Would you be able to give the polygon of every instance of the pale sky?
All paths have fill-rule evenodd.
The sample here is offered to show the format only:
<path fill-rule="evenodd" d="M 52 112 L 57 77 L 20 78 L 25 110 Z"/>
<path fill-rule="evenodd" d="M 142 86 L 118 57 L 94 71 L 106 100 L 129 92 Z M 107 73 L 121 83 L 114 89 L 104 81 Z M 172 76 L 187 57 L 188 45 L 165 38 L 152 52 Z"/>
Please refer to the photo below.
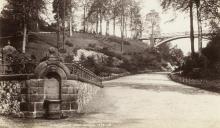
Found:
<path fill-rule="evenodd" d="M 160 0 L 136 0 L 139 1 L 142 9 L 141 12 L 142 17 L 145 18 L 145 15 L 151 10 L 155 10 L 158 12 L 159 12 L 161 19 L 160 28 L 161 26 L 161 33 L 167 33 L 184 32 L 189 31 L 189 21 L 188 14 L 177 12 L 172 11 L 174 10 L 170 10 L 166 12 L 163 11 L 161 6 L 160 5 Z M 176 45 L 183 50 L 185 55 L 190 51 L 190 46 L 189 39 L 179 39 L 181 40 L 172 41 L 171 43 L 174 45 Z M 47 16 L 43 16 L 49 21 L 52 22 L 53 20 L 53 15 L 51 11 L 48 11 L 48 12 Z M 6 3 L 5 0 L 0 0 L 0 12 Z M 73 16 L 77 19 L 81 18 L 81 13 L 78 13 L 80 14 Z M 175 20 L 171 22 L 167 22 L 170 20 L 174 18 L 175 16 Z M 120 34 L 120 30 L 118 29 L 116 33 L 119 34 Z M 52 6 L 48 4 L 48 8 L 52 8 Z M 195 49 L 197 49 L 197 43 L 195 43 L 196 45 Z M 110 32 L 112 31 L 111 28 L 112 28 L 110 25 Z M 197 28 L 195 23 L 195 30 Z M 197 42 L 197 40 L 194 41 Z M 104 24 L 103 27 L 105 26 Z M 104 31 L 103 34 L 105 31 L 104 29 Z"/>

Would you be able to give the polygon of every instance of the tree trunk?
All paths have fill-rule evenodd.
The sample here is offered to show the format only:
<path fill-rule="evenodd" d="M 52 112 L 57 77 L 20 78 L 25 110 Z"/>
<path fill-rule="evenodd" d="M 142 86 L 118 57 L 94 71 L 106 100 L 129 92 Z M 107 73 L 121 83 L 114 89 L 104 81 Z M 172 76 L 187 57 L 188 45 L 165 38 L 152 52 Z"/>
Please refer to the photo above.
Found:
<path fill-rule="evenodd" d="M 124 17 L 124 24 L 125 36 L 127 39 L 127 22 L 126 24 L 127 20 L 127 16 L 125 19 Z"/>
<path fill-rule="evenodd" d="M 202 23 L 201 18 L 200 7 L 200 3 L 198 3 L 197 6 L 197 15 L 198 29 L 198 50 L 200 57 L 202 54 Z"/>
<path fill-rule="evenodd" d="M 106 25 L 106 36 L 110 35 L 109 34 L 109 20 L 107 20 Z"/>
<path fill-rule="evenodd" d="M 120 25 L 121 33 L 121 38 L 123 39 L 124 38 L 123 25 L 123 16 L 122 14 L 120 19 L 121 21 L 121 27 Z"/>
<path fill-rule="evenodd" d="M 96 34 L 98 34 L 98 32 L 99 20 L 98 12 L 97 11 L 97 15 L 96 26 Z"/>
<path fill-rule="evenodd" d="M 113 24 L 113 35 L 115 36 L 116 24 L 116 19 L 114 15 Z"/>
<path fill-rule="evenodd" d="M 132 18 L 133 14 L 131 11 L 130 18 L 130 37 L 132 37 L 132 33 L 133 31 L 132 32 L 133 20 L 133 16 Z"/>
<path fill-rule="evenodd" d="M 193 58 L 195 54 L 194 47 L 194 32 L 193 19 L 193 2 L 194 1 L 190 0 L 190 33 L 191 47 L 191 53 Z"/>
<path fill-rule="evenodd" d="M 102 12 L 100 10 L 100 33 L 102 36 Z"/>
<path fill-rule="evenodd" d="M 86 8 L 84 4 L 84 17 L 83 21 L 84 19 L 83 24 L 83 30 L 85 33 L 86 29 Z"/>
<path fill-rule="evenodd" d="M 22 53 L 25 53 L 26 52 L 26 48 L 27 36 L 27 25 L 28 24 L 24 23 L 24 27 L 23 32 L 24 32 L 23 37 L 23 42 L 22 49 Z"/>
<path fill-rule="evenodd" d="M 70 38 L 73 34 L 72 25 L 72 11 L 70 15 L 69 26 L 69 32 Z"/>
<path fill-rule="evenodd" d="M 60 39 L 60 23 L 59 20 L 60 22 L 59 18 L 59 14 L 58 14 L 57 27 L 57 49 L 59 49 Z"/>
<path fill-rule="evenodd" d="M 59 11 L 60 13 L 59 8 L 60 10 L 59 6 L 60 6 L 58 2 L 57 9 L 57 13 L 58 11 L 57 16 L 57 49 L 59 49 L 60 41 L 60 14 Z"/>

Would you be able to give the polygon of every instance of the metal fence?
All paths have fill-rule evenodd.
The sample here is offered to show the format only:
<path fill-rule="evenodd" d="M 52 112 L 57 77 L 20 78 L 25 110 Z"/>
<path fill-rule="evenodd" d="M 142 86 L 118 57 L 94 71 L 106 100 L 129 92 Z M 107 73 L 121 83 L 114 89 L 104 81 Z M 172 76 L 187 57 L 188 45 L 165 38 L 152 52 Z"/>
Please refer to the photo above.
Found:
<path fill-rule="evenodd" d="M 82 64 L 70 63 L 65 63 L 65 64 L 70 70 L 71 75 L 76 76 L 78 80 L 84 81 L 90 83 L 97 85 L 102 87 L 102 78 L 94 74 L 94 73 L 82 66 L 80 65 Z"/>
<path fill-rule="evenodd" d="M 89 83 L 91 83 L 96 85 L 102 87 L 102 79 L 98 76 L 96 75 L 92 72 L 79 64 L 75 63 L 64 63 L 69 69 L 71 74 L 70 79 L 74 79 Z M 13 78 L 16 78 L 11 76 L 21 76 L 25 75 L 26 76 L 30 75 L 32 76 L 36 67 L 39 64 L 37 63 L 27 63 L 23 64 L 0 64 L 0 76 L 4 77 L 9 76 Z"/>

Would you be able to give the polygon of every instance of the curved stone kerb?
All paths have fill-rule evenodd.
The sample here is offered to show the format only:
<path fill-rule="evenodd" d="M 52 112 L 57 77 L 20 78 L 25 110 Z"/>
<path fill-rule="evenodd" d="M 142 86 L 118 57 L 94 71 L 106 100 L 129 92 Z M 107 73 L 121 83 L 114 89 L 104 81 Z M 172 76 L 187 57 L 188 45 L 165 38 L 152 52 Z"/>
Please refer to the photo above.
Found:
<path fill-rule="evenodd" d="M 46 73 L 52 72 L 57 73 L 60 77 L 60 78 L 65 80 L 68 79 L 69 75 L 70 77 L 70 71 L 63 63 L 55 61 L 45 61 L 41 63 L 36 67 L 35 72 L 35 76 L 36 74 L 37 78 L 46 78 L 44 77 L 48 74 Z"/>

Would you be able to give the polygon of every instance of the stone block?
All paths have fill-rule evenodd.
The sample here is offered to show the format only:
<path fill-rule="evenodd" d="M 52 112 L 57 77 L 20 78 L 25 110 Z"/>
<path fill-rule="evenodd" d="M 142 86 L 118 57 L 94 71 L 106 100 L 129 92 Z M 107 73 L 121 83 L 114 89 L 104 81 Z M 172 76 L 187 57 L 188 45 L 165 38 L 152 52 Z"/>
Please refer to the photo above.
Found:
<path fill-rule="evenodd" d="M 35 105 L 35 111 L 44 111 L 44 103 L 42 102 L 38 102 L 34 103 Z"/>
<path fill-rule="evenodd" d="M 78 108 L 78 106 L 77 102 L 71 102 L 71 110 L 77 110 Z"/>
<path fill-rule="evenodd" d="M 39 79 L 38 82 L 38 87 L 42 87 L 43 89 L 44 85 L 44 80 L 43 79 Z"/>
<path fill-rule="evenodd" d="M 68 94 L 68 87 L 62 87 L 61 90 L 61 94 Z"/>
<path fill-rule="evenodd" d="M 33 118 L 31 119 L 36 118 L 36 116 L 34 112 L 24 112 L 24 117 L 29 118 Z"/>
<path fill-rule="evenodd" d="M 62 101 L 66 102 L 75 101 L 77 100 L 77 95 L 75 94 L 62 94 L 62 98 L 61 96 Z"/>
<path fill-rule="evenodd" d="M 38 80 L 33 79 L 28 81 L 31 81 L 29 82 L 29 86 L 27 87 L 38 87 L 39 86 L 38 83 L 39 85 Z"/>
<path fill-rule="evenodd" d="M 29 104 L 26 102 L 21 102 L 20 105 L 20 111 L 29 111 Z"/>
<path fill-rule="evenodd" d="M 38 94 L 44 94 L 44 87 L 38 87 Z"/>
<path fill-rule="evenodd" d="M 44 88 L 42 87 L 30 87 L 28 91 L 30 95 L 31 94 L 44 94 Z"/>
<path fill-rule="evenodd" d="M 30 87 L 29 90 L 29 94 L 38 94 L 38 87 Z"/>
<path fill-rule="evenodd" d="M 34 112 L 35 110 L 35 104 L 33 102 L 29 102 L 28 104 L 27 102 L 28 108 L 29 113 L 30 112 Z"/>
<path fill-rule="evenodd" d="M 34 115 L 34 118 L 41 118 L 45 116 L 45 111 L 36 111 Z"/>
<path fill-rule="evenodd" d="M 76 117 L 77 115 L 77 111 L 75 110 L 62 110 L 62 113 L 63 117 Z"/>
<path fill-rule="evenodd" d="M 69 87 L 68 90 L 68 94 L 74 94 L 74 88 L 73 87 Z"/>
<path fill-rule="evenodd" d="M 34 102 L 43 102 L 44 100 L 44 95 L 40 94 L 30 94 L 30 98 L 29 101 Z"/>
<path fill-rule="evenodd" d="M 74 80 L 62 80 L 62 86 L 65 87 L 74 87 L 78 85 L 78 81 Z"/>
<path fill-rule="evenodd" d="M 62 102 L 61 105 L 61 110 L 70 110 L 70 102 Z"/>

